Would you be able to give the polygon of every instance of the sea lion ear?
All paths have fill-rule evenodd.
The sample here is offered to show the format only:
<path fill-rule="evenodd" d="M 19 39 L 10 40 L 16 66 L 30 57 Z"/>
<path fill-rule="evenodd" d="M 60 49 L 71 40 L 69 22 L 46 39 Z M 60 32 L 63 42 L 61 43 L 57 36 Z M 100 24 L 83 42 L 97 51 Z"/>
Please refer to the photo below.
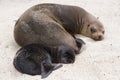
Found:
<path fill-rule="evenodd" d="M 90 27 L 90 24 L 88 24 L 87 27 Z"/>
<path fill-rule="evenodd" d="M 55 67 L 46 63 L 41 63 L 41 78 L 45 78 L 48 77 L 53 70 L 54 68 Z"/>

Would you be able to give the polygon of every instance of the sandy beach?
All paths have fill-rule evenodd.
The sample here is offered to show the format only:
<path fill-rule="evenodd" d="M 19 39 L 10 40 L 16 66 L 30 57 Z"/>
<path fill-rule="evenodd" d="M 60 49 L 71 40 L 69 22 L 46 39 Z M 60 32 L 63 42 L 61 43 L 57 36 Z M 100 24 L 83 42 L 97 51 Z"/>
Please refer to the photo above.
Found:
<path fill-rule="evenodd" d="M 42 80 L 40 75 L 35 76 L 31 76 L 26 74 L 23 74 L 19 72 L 14 68 L 13 63 L 13 59 L 16 53 L 16 51 L 21 47 L 16 44 L 16 43 L 13 36 L 13 31 L 16 20 L 18 19 L 23 12 L 32 6 L 37 4 L 44 3 L 55 3 L 71 5 L 79 6 L 83 8 L 92 14 L 97 17 L 99 17 L 99 19 L 103 24 L 105 28 L 105 39 L 101 41 L 95 41 L 87 37 L 82 36 L 78 35 L 78 36 L 86 42 L 86 47 L 80 54 L 76 56 L 76 60 L 75 63 L 71 64 L 64 64 L 63 67 L 55 71 L 48 77 L 43 80 L 120 80 L 120 0 L 0 0 L 0 80 Z"/>

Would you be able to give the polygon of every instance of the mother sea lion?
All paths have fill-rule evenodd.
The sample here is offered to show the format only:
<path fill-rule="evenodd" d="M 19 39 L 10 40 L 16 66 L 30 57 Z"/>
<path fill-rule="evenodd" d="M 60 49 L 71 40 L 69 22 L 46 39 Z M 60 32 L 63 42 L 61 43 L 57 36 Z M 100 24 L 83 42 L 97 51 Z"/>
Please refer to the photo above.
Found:
<path fill-rule="evenodd" d="M 14 36 L 17 43 L 21 46 L 28 45 L 26 44 L 38 43 L 46 45 L 54 46 L 61 45 L 68 45 L 73 48 L 77 51 L 79 50 L 75 40 L 73 37 L 76 34 L 82 34 L 82 35 L 90 37 L 94 39 L 95 40 L 101 40 L 103 39 L 104 29 L 102 23 L 99 21 L 93 16 L 89 13 L 83 9 L 79 7 L 75 6 L 62 5 L 58 4 L 38 4 L 40 5 L 36 5 L 27 10 L 19 19 L 16 24 L 14 30 Z"/>

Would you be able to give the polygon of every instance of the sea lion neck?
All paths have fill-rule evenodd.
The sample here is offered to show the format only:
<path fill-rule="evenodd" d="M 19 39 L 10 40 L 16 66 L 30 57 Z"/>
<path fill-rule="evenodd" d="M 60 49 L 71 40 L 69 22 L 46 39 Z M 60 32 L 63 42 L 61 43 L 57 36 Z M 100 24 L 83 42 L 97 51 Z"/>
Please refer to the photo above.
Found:
<path fill-rule="evenodd" d="M 55 18 L 54 20 L 59 23 L 59 24 L 65 28 L 65 30 L 71 34 L 77 34 L 81 31 L 80 30 L 81 25 L 80 27 L 82 20 L 79 18 L 83 16 L 82 15 L 78 13 L 80 12 L 79 7 L 73 6 L 60 5 L 56 5 L 54 8 L 50 8 L 50 12 L 55 15 L 54 16 L 54 17 L 52 15 L 52 18 Z"/>
<path fill-rule="evenodd" d="M 76 32 L 77 34 L 81 34 L 82 31 L 85 25 L 85 18 L 84 20 L 85 14 L 83 15 L 79 14 L 77 20 L 76 19 L 77 23 L 77 28 Z"/>

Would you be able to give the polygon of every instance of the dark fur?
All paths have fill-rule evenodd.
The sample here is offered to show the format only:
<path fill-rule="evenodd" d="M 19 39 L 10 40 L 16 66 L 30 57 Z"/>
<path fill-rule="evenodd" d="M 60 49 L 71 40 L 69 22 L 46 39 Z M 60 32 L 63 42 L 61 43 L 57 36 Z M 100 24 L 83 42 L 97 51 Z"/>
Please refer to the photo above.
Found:
<path fill-rule="evenodd" d="M 25 46 L 19 50 L 16 54 L 15 59 L 14 57 L 14 61 L 13 63 L 16 69 L 21 72 L 24 73 L 32 75 L 40 75 L 41 73 L 42 78 L 44 78 L 48 76 L 52 71 L 60 67 L 61 66 L 55 66 L 54 63 L 73 63 L 75 60 L 75 51 L 71 48 L 68 46 L 63 45 L 56 47 L 48 47 L 38 44 L 31 44 L 26 46 Z"/>

